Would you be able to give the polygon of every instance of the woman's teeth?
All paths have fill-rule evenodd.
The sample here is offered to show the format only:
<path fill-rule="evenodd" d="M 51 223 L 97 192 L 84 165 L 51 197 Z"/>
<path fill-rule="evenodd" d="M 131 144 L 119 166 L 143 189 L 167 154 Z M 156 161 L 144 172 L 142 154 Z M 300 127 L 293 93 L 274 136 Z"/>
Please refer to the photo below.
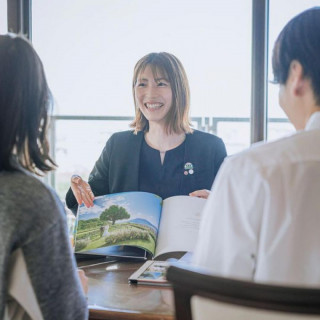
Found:
<path fill-rule="evenodd" d="M 160 103 L 151 103 L 153 104 L 149 103 L 146 103 L 145 106 L 149 109 L 158 109 L 164 105 Z"/>

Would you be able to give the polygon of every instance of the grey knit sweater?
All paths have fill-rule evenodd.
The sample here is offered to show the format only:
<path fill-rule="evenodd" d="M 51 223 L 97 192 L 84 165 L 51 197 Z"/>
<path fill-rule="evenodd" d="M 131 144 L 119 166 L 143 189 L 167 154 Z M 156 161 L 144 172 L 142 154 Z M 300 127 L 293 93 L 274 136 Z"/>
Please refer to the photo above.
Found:
<path fill-rule="evenodd" d="M 21 248 L 26 262 L 28 272 L 44 319 L 62 320 L 67 319 L 87 319 L 87 304 L 76 271 L 76 267 L 70 248 L 64 209 L 60 201 L 54 192 L 37 179 L 29 174 L 22 172 L 8 172 L 0 171 L 0 319 L 3 318 L 6 297 L 8 273 L 8 263 L 10 255 L 16 248 Z"/>

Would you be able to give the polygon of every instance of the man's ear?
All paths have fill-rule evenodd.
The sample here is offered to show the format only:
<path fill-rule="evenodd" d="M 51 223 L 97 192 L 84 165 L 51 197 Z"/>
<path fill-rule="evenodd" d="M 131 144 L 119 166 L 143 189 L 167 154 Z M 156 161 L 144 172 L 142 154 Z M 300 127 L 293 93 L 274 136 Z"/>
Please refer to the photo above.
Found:
<path fill-rule="evenodd" d="M 289 70 L 288 83 L 290 86 L 294 95 L 301 96 L 305 91 L 306 79 L 304 76 L 303 68 L 300 62 L 296 60 L 293 60 L 290 65 Z"/>

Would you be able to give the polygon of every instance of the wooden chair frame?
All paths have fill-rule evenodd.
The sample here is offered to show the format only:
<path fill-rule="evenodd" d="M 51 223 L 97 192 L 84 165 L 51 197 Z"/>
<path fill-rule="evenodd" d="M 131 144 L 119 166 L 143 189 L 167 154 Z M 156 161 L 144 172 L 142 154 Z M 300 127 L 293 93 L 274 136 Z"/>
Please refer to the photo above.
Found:
<path fill-rule="evenodd" d="M 232 304 L 260 309 L 305 314 L 320 315 L 320 289 L 312 288 L 301 288 L 270 285 L 214 276 L 193 267 L 181 267 L 173 266 L 168 269 L 167 278 L 173 285 L 175 302 L 176 320 L 192 320 L 191 305 L 191 296 L 198 296 Z"/>

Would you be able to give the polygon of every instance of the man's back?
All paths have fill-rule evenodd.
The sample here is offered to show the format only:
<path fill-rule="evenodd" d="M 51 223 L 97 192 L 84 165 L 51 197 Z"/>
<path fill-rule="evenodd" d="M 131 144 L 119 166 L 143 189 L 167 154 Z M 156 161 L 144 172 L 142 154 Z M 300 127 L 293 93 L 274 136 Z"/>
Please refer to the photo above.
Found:
<path fill-rule="evenodd" d="M 214 191 L 205 209 L 201 231 L 204 235 L 199 241 L 195 254 L 194 262 L 199 265 L 207 267 L 214 273 L 266 282 L 278 282 L 299 285 L 320 285 L 320 279 L 320 191 L 320 113 L 316 112 L 310 119 L 304 132 L 270 143 L 256 146 L 236 156 L 229 158 L 223 166 L 213 187 Z"/>

